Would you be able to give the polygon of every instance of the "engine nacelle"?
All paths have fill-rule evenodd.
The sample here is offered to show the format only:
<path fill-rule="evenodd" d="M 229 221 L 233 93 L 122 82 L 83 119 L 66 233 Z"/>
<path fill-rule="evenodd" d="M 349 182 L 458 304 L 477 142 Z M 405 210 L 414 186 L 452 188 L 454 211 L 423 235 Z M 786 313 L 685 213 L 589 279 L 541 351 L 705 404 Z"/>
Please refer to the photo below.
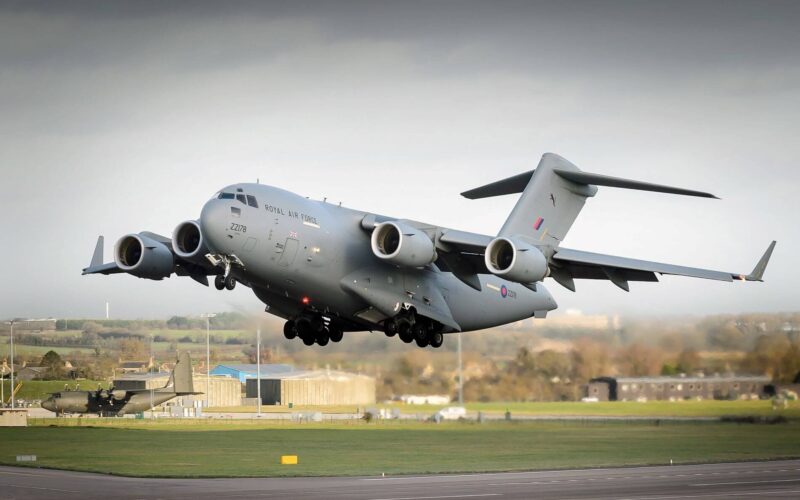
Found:
<path fill-rule="evenodd" d="M 172 237 L 172 247 L 175 254 L 183 259 L 197 263 L 207 263 L 205 255 L 209 253 L 200 225 L 197 221 L 189 220 L 178 225 L 173 232 Z"/>
<path fill-rule="evenodd" d="M 423 267 L 435 261 L 437 257 L 434 243 L 425 232 L 401 222 L 393 221 L 380 223 L 373 231 L 371 241 L 371 247 L 374 254 L 378 257 L 398 265 L 409 267 Z"/>
<path fill-rule="evenodd" d="M 170 276 L 174 269 L 174 257 L 170 249 L 164 244 L 142 234 L 129 234 L 119 239 L 115 247 L 114 256 L 117 266 L 122 270 L 137 277 L 156 280 L 162 279 Z"/>
<path fill-rule="evenodd" d="M 485 262 L 486 266 L 492 274 L 503 277 L 512 281 L 526 284 L 540 281 L 549 275 L 547 260 L 539 249 L 529 244 L 512 238 L 498 237 L 490 242 L 485 251 Z"/>
<path fill-rule="evenodd" d="M 120 389 L 115 389 L 111 391 L 109 391 L 109 393 L 110 397 L 115 400 L 120 401 L 125 399 L 127 395 L 127 391 Z"/>

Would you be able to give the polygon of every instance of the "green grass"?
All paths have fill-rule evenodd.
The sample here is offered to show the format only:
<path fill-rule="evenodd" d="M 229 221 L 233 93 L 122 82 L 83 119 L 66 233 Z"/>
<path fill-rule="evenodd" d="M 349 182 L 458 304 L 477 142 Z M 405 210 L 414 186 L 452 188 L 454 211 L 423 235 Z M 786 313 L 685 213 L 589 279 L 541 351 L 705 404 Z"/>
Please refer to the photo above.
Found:
<path fill-rule="evenodd" d="M 22 381 L 22 386 L 17 394 L 16 398 L 27 400 L 44 399 L 49 396 L 49 393 L 63 391 L 66 383 L 71 390 L 75 388 L 76 384 L 79 384 L 81 390 L 96 390 L 99 383 L 104 387 L 108 387 L 108 383 L 103 381 L 85 380 L 73 381 L 75 380 L 61 381 Z M 6 380 L 3 388 L 6 399 L 10 396 L 10 380 Z"/>
<path fill-rule="evenodd" d="M 177 420 L 141 421 L 126 419 L 85 420 L 65 419 L 56 427 L 0 428 L 0 464 L 15 464 L 15 454 L 37 454 L 38 466 L 139 476 L 236 476 L 366 475 L 525 470 L 551 468 L 619 466 L 626 465 L 680 463 L 768 459 L 800 456 L 800 423 L 769 425 L 707 423 L 650 424 L 636 423 L 450 423 L 444 424 L 395 422 L 331 424 L 284 424 L 257 422 L 218 422 Z M 299 466 L 278 466 L 280 454 L 298 454 Z"/>
<path fill-rule="evenodd" d="M 645 403 L 629 402 L 609 402 L 591 403 L 569 402 L 519 403 L 466 403 L 466 409 L 475 412 L 480 411 L 490 415 L 504 414 L 506 410 L 517 416 L 590 416 L 687 417 L 754 416 L 769 416 L 780 415 L 787 418 L 800 420 L 800 402 L 792 402 L 787 409 L 773 410 L 771 400 L 741 401 L 693 401 L 653 401 Z M 262 405 L 262 412 L 271 412 L 275 413 L 305 411 L 317 411 L 325 413 L 351 413 L 356 411 L 357 405 L 327 406 L 296 406 L 290 410 L 287 406 L 270 406 Z M 370 407 L 397 409 L 406 414 L 432 414 L 445 406 L 433 405 L 410 405 L 393 403 L 387 404 L 366 405 Z M 236 413 L 257 411 L 254 405 L 229 408 L 208 408 L 208 412 Z"/>

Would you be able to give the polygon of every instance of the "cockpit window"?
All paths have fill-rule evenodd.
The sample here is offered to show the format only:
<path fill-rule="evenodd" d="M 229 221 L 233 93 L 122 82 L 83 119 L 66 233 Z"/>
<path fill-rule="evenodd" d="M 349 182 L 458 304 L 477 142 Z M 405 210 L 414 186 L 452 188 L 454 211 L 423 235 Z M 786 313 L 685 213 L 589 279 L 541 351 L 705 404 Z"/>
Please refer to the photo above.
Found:
<path fill-rule="evenodd" d="M 252 195 L 246 195 L 248 205 L 255 208 L 258 208 L 258 204 L 256 198 Z"/>
<path fill-rule="evenodd" d="M 219 194 L 218 199 L 234 199 L 234 197 L 235 197 L 233 193 L 224 193 L 224 192 Z"/>
<path fill-rule="evenodd" d="M 247 204 L 247 202 L 244 194 L 237 194 L 236 197 L 237 200 L 244 204 Z"/>

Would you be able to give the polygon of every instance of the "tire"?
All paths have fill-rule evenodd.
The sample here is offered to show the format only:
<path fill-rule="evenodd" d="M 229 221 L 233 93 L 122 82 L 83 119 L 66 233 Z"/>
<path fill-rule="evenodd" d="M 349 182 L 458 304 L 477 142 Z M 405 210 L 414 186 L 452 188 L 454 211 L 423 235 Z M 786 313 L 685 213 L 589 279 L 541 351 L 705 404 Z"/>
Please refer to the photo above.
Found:
<path fill-rule="evenodd" d="M 214 285 L 216 289 L 220 291 L 224 289 L 225 289 L 225 279 L 223 275 L 217 275 L 214 280 Z"/>
<path fill-rule="evenodd" d="M 301 337 L 303 342 L 306 346 L 312 346 L 315 342 L 316 341 L 315 337 L 311 335 L 306 335 L 308 336 Z"/>
<path fill-rule="evenodd" d="M 443 343 L 443 336 L 442 332 L 436 332 L 430 333 L 429 338 L 429 345 L 434 348 L 440 348 Z"/>
<path fill-rule="evenodd" d="M 423 337 L 422 339 L 418 338 L 414 339 L 418 347 L 423 348 L 428 346 L 429 342 L 427 337 Z"/>
<path fill-rule="evenodd" d="M 293 320 L 289 320 L 284 324 L 283 331 L 284 335 L 286 339 L 290 340 L 294 339 L 297 335 L 297 331 L 295 326 L 295 322 Z"/>
<path fill-rule="evenodd" d="M 340 328 L 332 327 L 334 328 L 330 328 L 330 331 L 329 336 L 331 341 L 336 343 L 340 342 L 343 338 L 343 332 Z"/>
<path fill-rule="evenodd" d="M 323 319 L 319 316 L 317 316 L 311 320 L 311 324 L 313 331 L 317 334 L 323 332 L 325 328 L 325 324 Z"/>
<path fill-rule="evenodd" d="M 231 291 L 235 288 L 236 284 L 236 279 L 232 276 L 228 276 L 225 280 L 224 285 L 225 283 L 225 288 L 230 291 Z"/>
<path fill-rule="evenodd" d="M 314 332 L 311 327 L 310 323 L 307 318 L 301 317 L 295 321 L 295 329 L 298 335 L 302 338 L 309 337 L 314 338 Z"/>
<path fill-rule="evenodd" d="M 417 322 L 412 327 L 413 338 L 418 341 L 425 341 L 425 345 L 427 345 L 428 335 L 427 329 L 425 325 L 421 323 Z"/>
<path fill-rule="evenodd" d="M 317 344 L 321 346 L 324 346 L 328 344 L 330 339 L 329 335 L 329 331 L 326 327 L 323 331 L 317 334 L 316 339 Z"/>
<path fill-rule="evenodd" d="M 398 333 L 399 337 L 403 342 L 407 343 L 411 343 L 414 339 L 411 327 L 411 323 L 405 318 L 401 318 L 397 320 L 398 328 Z"/>
<path fill-rule="evenodd" d="M 396 321 L 392 318 L 385 320 L 384 323 L 384 331 L 387 337 L 392 337 L 396 335 L 398 331 L 398 325 Z"/>

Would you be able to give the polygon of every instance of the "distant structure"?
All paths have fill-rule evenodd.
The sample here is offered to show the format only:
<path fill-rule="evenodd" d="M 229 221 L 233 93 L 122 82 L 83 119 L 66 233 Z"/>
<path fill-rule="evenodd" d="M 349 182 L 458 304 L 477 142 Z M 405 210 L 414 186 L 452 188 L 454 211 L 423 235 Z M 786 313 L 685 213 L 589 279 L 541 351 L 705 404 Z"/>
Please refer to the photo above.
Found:
<path fill-rule="evenodd" d="M 414 405 L 445 405 L 450 403 L 451 399 L 449 395 L 402 395 L 399 400 L 405 404 Z"/>
<path fill-rule="evenodd" d="M 256 378 L 258 370 L 257 364 L 221 364 L 214 367 L 210 373 L 213 376 L 225 376 L 238 379 L 243 384 L 250 378 Z M 294 366 L 287 364 L 261 364 L 260 371 L 262 378 L 267 375 L 272 375 L 282 373 L 294 372 Z"/>
<path fill-rule="evenodd" d="M 556 329 L 574 329 L 604 331 L 611 330 L 618 330 L 622 327 L 619 315 L 586 315 L 574 310 L 568 310 L 566 314 L 548 316 L 547 322 L 535 325 L 543 328 Z"/>
<path fill-rule="evenodd" d="M 711 376 L 709 377 L 600 377 L 589 380 L 584 396 L 602 401 L 637 401 L 660 400 L 674 401 L 688 399 L 747 399 L 763 397 L 767 394 L 767 386 L 772 379 L 765 376 Z"/>
<path fill-rule="evenodd" d="M 368 376 L 338 371 L 319 370 L 315 371 L 299 371 L 262 376 L 261 381 L 261 391 L 262 405 L 366 405 L 375 403 L 375 379 Z M 246 379 L 246 396 L 250 398 L 258 398 L 257 384 L 258 380 L 254 378 Z"/>
<path fill-rule="evenodd" d="M 226 377 L 215 376 L 210 378 L 209 391 L 209 406 L 218 407 L 240 406 L 242 402 L 241 385 L 237 380 Z M 125 374 L 114 379 L 112 386 L 116 389 L 128 390 L 157 389 L 165 386 L 171 375 L 167 371 L 158 373 L 135 373 Z M 204 394 L 181 396 L 166 402 L 167 406 L 177 406 L 192 407 L 205 406 L 206 397 Z M 206 374 L 193 374 L 193 388 L 199 392 L 206 392 Z"/>
<path fill-rule="evenodd" d="M 19 320 L 21 321 L 14 320 L 14 331 L 17 332 L 27 332 L 25 333 L 48 331 L 52 331 L 56 330 L 56 319 L 50 318 L 44 319 L 35 319 Z M 10 325 L 4 321 L 0 321 L 0 332 L 6 332 L 10 331 Z"/>
<path fill-rule="evenodd" d="M 153 359 L 146 360 L 124 360 L 120 359 L 118 362 L 119 364 L 114 373 L 126 374 L 135 373 L 146 373 L 153 365 Z"/>

